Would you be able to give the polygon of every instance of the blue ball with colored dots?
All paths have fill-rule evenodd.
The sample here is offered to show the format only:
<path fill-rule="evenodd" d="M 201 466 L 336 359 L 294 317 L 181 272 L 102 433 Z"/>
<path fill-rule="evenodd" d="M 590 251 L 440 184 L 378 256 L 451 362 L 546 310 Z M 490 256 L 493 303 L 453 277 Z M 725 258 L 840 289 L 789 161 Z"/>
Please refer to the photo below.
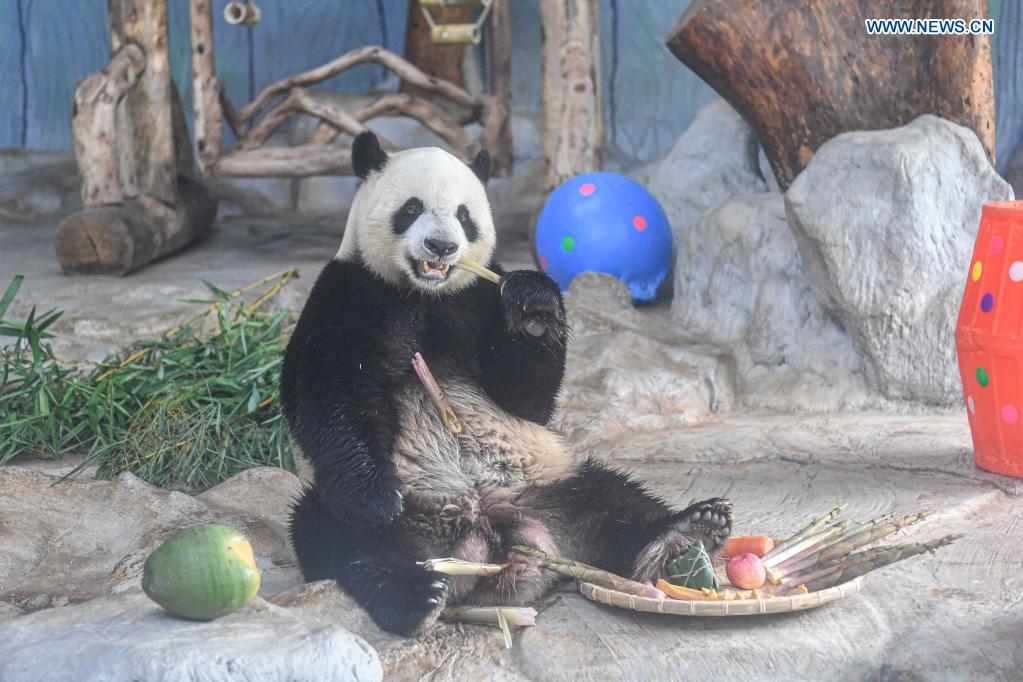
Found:
<path fill-rule="evenodd" d="M 628 286 L 635 301 L 653 300 L 659 286 L 671 269 L 672 237 L 668 220 L 661 206 L 645 188 L 628 177 L 611 172 L 593 172 L 573 177 L 554 190 L 546 202 L 539 217 L 535 237 L 536 251 L 542 270 L 548 273 L 564 291 L 576 275 L 585 272 L 597 272 L 615 276 Z"/>

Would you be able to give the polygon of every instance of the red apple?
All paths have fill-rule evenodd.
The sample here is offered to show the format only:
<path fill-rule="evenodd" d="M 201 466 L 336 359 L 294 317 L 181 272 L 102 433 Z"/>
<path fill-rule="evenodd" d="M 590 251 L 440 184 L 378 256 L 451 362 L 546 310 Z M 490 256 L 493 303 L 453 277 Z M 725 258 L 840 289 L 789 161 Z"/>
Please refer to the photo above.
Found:
<path fill-rule="evenodd" d="M 733 557 L 726 563 L 726 573 L 730 582 L 737 588 L 746 590 L 760 588 L 766 580 L 766 573 L 761 559 L 753 553 L 743 553 Z"/>

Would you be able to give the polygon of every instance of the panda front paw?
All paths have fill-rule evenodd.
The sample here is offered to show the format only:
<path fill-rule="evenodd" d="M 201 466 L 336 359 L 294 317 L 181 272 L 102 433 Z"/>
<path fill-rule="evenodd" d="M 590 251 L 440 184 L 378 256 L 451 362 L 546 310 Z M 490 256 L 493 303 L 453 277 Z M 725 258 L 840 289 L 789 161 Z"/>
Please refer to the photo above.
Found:
<path fill-rule="evenodd" d="M 387 583 L 380 585 L 366 605 L 367 611 L 380 628 L 389 632 L 407 637 L 421 631 L 435 622 L 446 605 L 449 582 L 445 575 L 414 565 L 410 571 L 395 572 Z"/>
<path fill-rule="evenodd" d="M 675 527 L 681 532 L 695 535 L 701 539 L 708 553 L 713 553 L 722 546 L 731 534 L 732 522 L 732 507 L 730 501 L 722 498 L 713 498 L 693 504 L 678 514 L 681 518 Z"/>
<path fill-rule="evenodd" d="M 556 283 L 544 273 L 530 270 L 517 270 L 505 275 L 500 285 L 500 290 L 504 311 L 506 326 L 510 332 L 522 334 L 535 338 L 545 337 L 562 341 L 567 331 L 565 312 L 561 293 Z"/>
<path fill-rule="evenodd" d="M 712 554 L 720 548 L 731 534 L 732 510 L 730 501 L 720 498 L 712 498 L 694 504 L 673 516 L 667 528 L 663 531 L 641 551 L 635 560 L 632 577 L 639 582 L 653 582 L 665 575 L 668 566 L 693 545 L 697 540 L 701 540 L 708 553 Z"/>

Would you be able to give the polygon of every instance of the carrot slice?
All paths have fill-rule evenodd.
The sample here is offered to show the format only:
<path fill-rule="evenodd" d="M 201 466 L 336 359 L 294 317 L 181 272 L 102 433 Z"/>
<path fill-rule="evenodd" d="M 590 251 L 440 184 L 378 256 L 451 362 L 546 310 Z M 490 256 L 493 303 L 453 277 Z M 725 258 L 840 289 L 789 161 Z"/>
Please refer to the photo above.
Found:
<path fill-rule="evenodd" d="M 759 557 L 763 557 L 775 547 L 775 541 L 771 538 L 767 536 L 733 536 L 728 539 L 718 555 L 725 560 L 740 554 L 751 553 Z"/>

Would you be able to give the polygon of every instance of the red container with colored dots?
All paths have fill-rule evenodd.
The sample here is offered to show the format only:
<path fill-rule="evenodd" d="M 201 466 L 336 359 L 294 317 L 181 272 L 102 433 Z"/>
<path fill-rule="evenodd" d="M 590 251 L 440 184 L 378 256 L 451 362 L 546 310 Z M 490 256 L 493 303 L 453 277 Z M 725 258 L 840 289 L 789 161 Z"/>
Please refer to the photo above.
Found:
<path fill-rule="evenodd" d="M 969 269 L 956 329 L 956 346 L 968 417 L 974 445 L 974 459 L 977 466 L 988 471 L 1023 478 L 1023 302 L 1023 201 L 990 202 L 983 207 L 979 231 Z"/>

